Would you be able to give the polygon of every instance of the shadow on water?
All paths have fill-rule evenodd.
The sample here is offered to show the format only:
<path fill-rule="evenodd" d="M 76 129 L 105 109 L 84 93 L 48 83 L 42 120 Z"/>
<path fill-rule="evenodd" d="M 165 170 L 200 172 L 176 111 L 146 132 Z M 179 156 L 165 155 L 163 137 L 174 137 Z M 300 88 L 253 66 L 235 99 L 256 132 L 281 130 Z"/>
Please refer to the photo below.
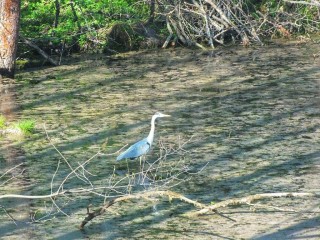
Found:
<path fill-rule="evenodd" d="M 166 135 L 169 141 L 175 141 L 178 135 L 196 135 L 196 142 L 191 142 L 187 150 L 192 151 L 193 166 L 200 167 L 209 162 L 205 171 L 174 190 L 205 203 L 262 192 L 289 191 L 314 191 L 318 182 L 312 166 L 319 166 L 319 118 L 319 72 L 317 63 L 304 56 L 310 47 L 289 46 L 283 47 L 272 46 L 252 49 L 218 50 L 211 53 L 182 50 L 158 52 L 132 53 L 119 61 L 108 60 L 108 65 L 104 65 L 104 58 L 93 69 L 91 61 L 72 66 L 56 68 L 49 73 L 56 77 L 32 87 L 32 91 L 27 91 L 30 86 L 21 84 L 19 104 L 27 115 L 46 123 L 49 135 L 73 165 L 91 156 L 108 138 L 109 144 L 103 151 L 112 152 L 148 133 L 149 117 L 157 110 L 174 115 L 171 121 L 162 121 L 157 127 L 158 135 Z M 183 219 L 179 214 L 191 211 L 190 207 L 179 203 L 172 205 L 163 204 L 159 215 L 152 215 L 152 207 L 139 208 L 122 206 L 126 212 L 118 216 L 112 213 L 89 225 L 84 233 L 66 228 L 54 220 L 51 225 L 57 224 L 56 229 L 50 231 L 53 237 L 69 239 L 91 236 L 104 237 L 108 239 L 160 236 L 171 238 L 193 238 L 197 236 L 226 239 L 249 238 L 256 236 L 278 236 L 268 232 L 264 235 L 259 235 L 262 227 L 254 225 L 256 219 L 248 217 L 243 224 L 229 222 L 219 217 L 211 219 Z M 25 143 L 30 148 L 26 153 L 31 174 L 38 177 L 34 192 L 46 190 L 59 156 L 46 142 L 44 134 L 40 132 Z M 108 178 L 114 167 L 119 167 L 121 163 L 115 163 L 113 157 L 97 158 L 90 167 L 91 171 L 98 174 L 97 181 L 101 178 Z M 314 218 L 300 219 L 298 224 L 292 226 L 292 221 L 283 225 L 278 232 L 284 235 L 297 231 Z M 268 226 L 268 219 L 264 220 L 260 214 L 261 224 Z M 283 213 L 278 219 L 284 220 L 288 217 Z M 293 206 L 303 209 L 303 202 Z M 48 176 L 35 174 L 40 171 Z M 23 73 L 21 77 L 28 77 L 28 73 Z M 168 209 L 175 214 L 165 213 Z M 247 232 L 240 231 L 248 226 Z M 80 221 L 73 218 L 73 224 Z M 65 209 L 76 207 L 69 205 Z M 239 213 L 236 218 L 243 217 Z"/>
<path fill-rule="evenodd" d="M 28 176 L 27 164 L 24 151 L 16 141 L 6 137 L 1 131 L 0 133 L 0 176 L 3 176 L 0 180 L 0 194 L 13 193 L 21 194 L 25 192 L 30 185 L 30 180 Z M 4 117 L 7 122 L 17 121 L 19 114 L 19 109 L 17 105 L 17 99 L 16 86 L 13 80 L 10 79 L 0 78 L 0 115 Z M 16 219 L 25 221 L 28 220 L 29 214 L 29 201 L 25 200 L 13 199 L 14 200 L 0 201 L 0 212 L 5 213 L 5 209 L 19 209 L 19 214 Z M 9 233 L 9 230 L 5 231 L 0 228 L 0 236 L 4 233 Z M 11 168 L 14 168 L 4 176 L 2 175 Z M 10 181 L 5 178 L 8 176 L 15 180 Z M 21 227 L 25 223 L 21 223 L 16 227 Z M 9 181 L 4 186 L 3 181 Z M 15 224 L 13 229 L 16 229 Z"/>
<path fill-rule="evenodd" d="M 301 221 L 286 228 L 277 230 L 271 233 L 263 234 L 257 237 L 252 238 L 255 240 L 259 240 L 278 239 L 319 239 L 320 237 L 319 227 L 320 223 L 320 216 L 316 216 L 316 217 L 311 218 L 304 221 Z M 301 232 L 307 232 L 307 234 L 303 235 L 301 238 L 300 233 Z"/>

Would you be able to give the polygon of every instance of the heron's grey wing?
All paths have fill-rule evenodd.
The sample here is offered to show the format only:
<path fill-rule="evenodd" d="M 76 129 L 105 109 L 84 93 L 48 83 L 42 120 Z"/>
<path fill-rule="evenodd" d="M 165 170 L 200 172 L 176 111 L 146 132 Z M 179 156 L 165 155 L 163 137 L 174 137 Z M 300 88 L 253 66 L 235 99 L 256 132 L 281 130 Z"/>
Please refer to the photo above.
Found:
<path fill-rule="evenodd" d="M 131 146 L 125 151 L 118 156 L 116 160 L 118 161 L 123 159 L 128 158 L 133 159 L 138 157 L 142 155 L 147 153 L 148 152 L 150 148 L 150 144 L 147 141 L 147 139 L 144 139 L 136 143 Z"/>

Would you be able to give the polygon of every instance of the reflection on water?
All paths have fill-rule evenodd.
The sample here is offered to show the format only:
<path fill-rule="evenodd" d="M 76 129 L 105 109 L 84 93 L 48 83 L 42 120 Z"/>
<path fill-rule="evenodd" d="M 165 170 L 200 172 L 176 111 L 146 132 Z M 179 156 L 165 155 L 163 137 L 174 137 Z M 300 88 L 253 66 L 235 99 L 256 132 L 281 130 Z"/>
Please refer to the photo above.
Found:
<path fill-rule="evenodd" d="M 133 52 L 116 62 L 116 56 L 110 57 L 106 65 L 103 58 L 84 59 L 71 65 L 19 74 L 20 82 L 41 75 L 55 76 L 36 85 L 20 84 L 18 91 L 18 102 L 22 109 L 22 114 L 35 119 L 39 125 L 37 133 L 23 143 L 31 183 L 30 194 L 47 194 L 50 190 L 50 183 L 60 156 L 46 140 L 41 124 L 45 123 L 52 141 L 74 167 L 94 154 L 102 147 L 102 152 L 109 153 L 148 135 L 150 116 L 158 110 L 173 116 L 157 125 L 155 143 L 160 139 L 173 144 L 180 137 L 187 139 L 194 134 L 193 140 L 184 147 L 190 152 L 186 160 L 196 170 L 209 163 L 201 173 L 192 176 L 191 180 L 176 186 L 174 190 L 196 200 L 206 203 L 263 192 L 294 191 L 316 191 L 320 183 L 317 176 L 320 164 L 319 141 L 319 78 L 319 58 L 309 57 L 320 50 L 317 44 L 301 45 L 290 44 L 282 46 L 275 45 L 249 48 L 220 49 L 212 52 L 202 52 L 181 49 L 155 52 Z M 295 209 L 296 213 L 291 214 L 267 208 L 262 211 L 252 212 L 247 208 L 226 209 L 223 213 L 238 221 L 233 222 L 218 216 L 203 217 L 196 219 L 187 219 L 180 216 L 194 207 L 175 201 L 162 201 L 155 205 L 151 202 L 124 203 L 113 207 L 111 212 L 97 219 L 82 233 L 76 229 L 86 212 L 86 206 L 91 203 L 97 206 L 105 200 L 92 195 L 85 198 L 58 202 L 66 213 L 72 216 L 68 218 L 60 214 L 57 218 L 40 224 L 35 229 L 30 229 L 26 236 L 45 232 L 49 238 L 73 239 L 87 237 L 107 239 L 160 238 L 164 239 L 253 238 L 265 235 L 267 239 L 274 239 L 290 233 L 297 237 L 305 235 L 303 229 L 307 225 L 311 233 L 316 234 L 317 219 L 313 211 L 317 206 L 314 200 L 296 201 L 289 199 L 273 202 L 277 207 Z M 127 169 L 126 163 L 117 163 L 114 156 L 98 156 L 87 165 L 87 169 L 93 176 L 87 175 L 96 186 L 106 185 L 114 170 L 123 171 Z M 1 215 L 0 235 L 10 235 L 3 229 L 12 224 L 5 215 Z M 63 179 L 69 170 L 67 165 L 62 163 L 55 179 Z M 151 161 L 157 157 L 159 150 L 156 145 L 147 158 Z M 85 183 L 72 179 L 65 187 L 80 186 Z M 45 209 L 43 201 L 35 201 L 31 210 L 39 208 Z M 139 162 L 129 162 L 131 169 L 138 168 Z M 304 215 L 301 210 L 308 210 L 310 214 Z M 18 228 L 12 234 L 20 234 Z M 168 161 L 176 161 L 174 157 Z M 280 227 L 282 231 L 274 231 Z"/>

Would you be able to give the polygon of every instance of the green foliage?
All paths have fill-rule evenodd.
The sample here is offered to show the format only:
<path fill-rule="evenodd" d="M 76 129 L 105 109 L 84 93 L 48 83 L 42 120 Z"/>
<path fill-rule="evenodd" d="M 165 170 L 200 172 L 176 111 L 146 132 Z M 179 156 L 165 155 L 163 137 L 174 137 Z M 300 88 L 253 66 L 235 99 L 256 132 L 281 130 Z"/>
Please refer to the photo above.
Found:
<path fill-rule="evenodd" d="M 22 120 L 17 123 L 14 124 L 15 128 L 19 129 L 23 133 L 27 135 L 28 134 L 32 133 L 35 127 L 35 121 L 33 120 L 28 119 L 26 120 Z"/>
<path fill-rule="evenodd" d="M 4 116 L 2 115 L 0 115 L 0 129 L 3 129 L 5 126 L 5 122 L 6 120 Z"/>
<path fill-rule="evenodd" d="M 148 7 L 142 1 L 128 0 L 102 0 L 98 1 L 94 0 L 83 0 L 73 1 L 72 6 L 70 1 L 63 0 L 59 0 L 60 6 L 60 12 L 57 27 L 54 27 L 56 11 L 55 1 L 39 0 L 40 1 L 30 0 L 22 0 L 21 19 L 21 30 L 26 37 L 36 39 L 38 44 L 57 46 L 65 45 L 66 46 L 72 46 L 76 45 L 82 49 L 86 49 L 93 43 L 104 43 L 98 37 L 97 30 L 107 27 L 117 21 L 128 22 L 133 22 L 140 21 L 148 18 Z"/>
<path fill-rule="evenodd" d="M 89 50 L 100 51 L 104 49 L 130 50 L 144 42 L 141 32 L 131 29 L 141 23 L 145 23 L 150 14 L 150 7 L 148 1 L 128 0 L 76 0 L 72 1 L 66 0 L 22 0 L 21 17 L 21 29 L 22 35 L 33 40 L 37 45 L 48 53 L 57 54 L 72 52 L 81 50 L 85 51 Z M 300 4 L 292 4 L 285 1 L 273 0 L 231 0 L 238 6 L 242 7 L 240 13 L 249 20 L 245 22 L 261 32 L 256 32 L 260 36 L 272 36 L 276 34 L 287 36 L 295 32 L 302 33 L 314 31 L 318 31 L 320 15 L 318 8 L 313 6 Z M 106 35 L 112 30 L 115 25 L 124 26 L 130 26 L 126 30 L 123 26 L 124 34 L 118 31 L 117 38 L 122 41 L 107 42 Z M 157 30 L 157 34 L 165 38 L 169 34 L 165 25 L 157 26 L 150 27 Z M 171 1 L 165 1 L 156 8 L 158 12 L 165 11 L 172 11 L 165 5 Z M 157 23 L 164 21 L 164 16 L 169 12 L 162 12 L 163 15 L 158 15 L 159 19 L 163 19 Z M 196 41 L 203 39 L 206 36 L 201 36 L 197 33 Z M 19 51 L 23 52 L 27 52 L 30 50 L 25 50 L 19 46 Z M 189 27 L 192 28 L 192 24 L 198 24 L 192 20 Z M 117 48 L 110 48 L 110 44 L 115 44 Z M 125 31 L 129 32 L 127 39 L 125 39 Z M 183 3 L 174 1 L 172 3 L 176 5 Z M 56 23 L 56 13 L 60 14 Z M 60 7 L 57 13 L 56 2 Z M 245 26 L 237 26 L 242 29 Z M 20 65 L 17 67 L 24 67 Z"/>

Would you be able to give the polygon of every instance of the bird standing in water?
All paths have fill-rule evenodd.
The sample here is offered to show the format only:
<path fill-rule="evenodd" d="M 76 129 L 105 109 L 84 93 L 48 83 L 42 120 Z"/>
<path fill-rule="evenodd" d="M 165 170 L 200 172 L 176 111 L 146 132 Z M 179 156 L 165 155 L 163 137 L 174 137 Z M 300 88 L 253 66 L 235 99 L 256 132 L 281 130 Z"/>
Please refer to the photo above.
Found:
<path fill-rule="evenodd" d="M 155 121 L 157 118 L 164 117 L 170 117 L 170 115 L 163 114 L 159 112 L 157 112 L 152 116 L 151 123 L 151 128 L 148 136 L 145 138 L 137 142 L 131 146 L 125 151 L 118 156 L 116 160 L 118 161 L 124 159 L 134 159 L 146 154 L 150 149 L 153 142 L 154 137 L 155 125 Z"/>

